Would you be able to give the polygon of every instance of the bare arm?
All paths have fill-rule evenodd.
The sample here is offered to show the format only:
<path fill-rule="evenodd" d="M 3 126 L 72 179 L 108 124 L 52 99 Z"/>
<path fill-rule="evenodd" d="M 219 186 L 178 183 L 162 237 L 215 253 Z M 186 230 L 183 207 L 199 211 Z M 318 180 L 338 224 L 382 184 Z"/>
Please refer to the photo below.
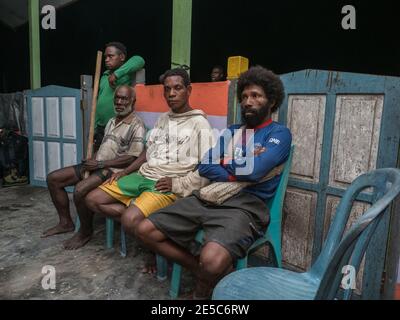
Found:
<path fill-rule="evenodd" d="M 142 164 L 146 162 L 146 150 L 143 150 L 141 154 L 137 157 L 135 161 L 133 162 L 127 167 L 123 170 L 125 174 L 126 175 L 127 175 L 138 170 Z"/>
<path fill-rule="evenodd" d="M 146 162 L 146 150 L 142 150 L 144 151 L 136 158 L 134 162 L 133 162 L 127 167 L 121 171 L 113 174 L 110 179 L 106 180 L 111 184 L 115 179 L 115 181 L 119 179 L 124 176 L 128 175 L 133 172 L 137 171 L 144 162 Z"/>
<path fill-rule="evenodd" d="M 123 155 L 123 156 L 116 158 L 116 159 L 104 161 L 104 167 L 107 168 L 124 168 L 128 166 L 134 162 L 137 158 L 138 157 L 127 155 Z"/>

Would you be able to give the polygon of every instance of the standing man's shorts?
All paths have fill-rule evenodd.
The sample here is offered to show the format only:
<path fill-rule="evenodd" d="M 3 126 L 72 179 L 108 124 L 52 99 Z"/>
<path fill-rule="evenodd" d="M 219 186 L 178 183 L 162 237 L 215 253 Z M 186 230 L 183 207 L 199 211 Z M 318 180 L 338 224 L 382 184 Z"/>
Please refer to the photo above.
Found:
<path fill-rule="evenodd" d="M 254 242 L 264 234 L 269 222 L 269 210 L 265 202 L 256 196 L 246 192 L 241 192 L 230 198 L 220 205 L 209 204 L 199 199 L 194 195 L 188 197 L 177 201 L 175 203 L 152 214 L 149 219 L 155 226 L 159 230 L 167 237 L 180 246 L 190 251 L 195 255 L 199 253 L 193 251 L 193 241 L 198 231 L 204 229 L 204 245 L 208 242 L 216 242 L 228 250 L 234 261 L 245 256 L 247 251 Z"/>
<path fill-rule="evenodd" d="M 174 203 L 177 198 L 173 193 L 164 193 L 158 192 L 155 188 L 156 181 L 148 179 L 137 173 L 133 173 L 123 177 L 117 181 L 113 181 L 113 184 L 105 183 L 99 187 L 102 190 L 112 197 L 126 205 L 127 207 L 133 203 L 137 207 L 141 210 L 145 217 L 147 217 L 155 211 L 161 209 Z"/>

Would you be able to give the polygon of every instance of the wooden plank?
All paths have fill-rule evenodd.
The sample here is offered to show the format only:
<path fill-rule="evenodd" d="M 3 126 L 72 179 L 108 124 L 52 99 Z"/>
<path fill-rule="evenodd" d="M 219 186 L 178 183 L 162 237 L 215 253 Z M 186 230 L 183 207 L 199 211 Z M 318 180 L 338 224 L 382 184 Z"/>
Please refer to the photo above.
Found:
<path fill-rule="evenodd" d="M 332 141 L 334 125 L 335 105 L 336 95 L 329 93 L 326 97 L 326 102 L 325 115 L 322 145 L 322 151 L 320 170 L 320 184 L 321 188 L 318 197 L 315 218 L 315 227 L 313 247 L 313 260 L 314 262 L 321 250 L 323 234 L 323 224 L 324 220 L 326 196 L 327 196 L 326 187 L 328 185 L 330 164 L 332 148 Z"/>
<path fill-rule="evenodd" d="M 343 188 L 347 188 L 355 178 L 362 174 L 375 169 L 376 165 L 383 107 L 383 95 L 342 95 L 337 97 L 335 123 L 330 173 L 329 185 Z"/>
<path fill-rule="evenodd" d="M 283 231 L 282 246 L 283 260 L 286 266 L 297 269 L 304 270 L 308 269 L 311 265 L 311 260 L 312 244 L 314 229 L 314 218 L 316 204 L 317 194 L 315 193 L 293 188 L 288 188 L 284 206 L 283 225 L 282 227 Z"/>
<path fill-rule="evenodd" d="M 290 129 L 292 133 L 293 139 L 292 143 L 296 145 L 296 151 L 293 157 L 293 162 L 291 170 L 291 176 L 301 180 L 315 183 L 319 182 L 320 165 L 324 120 L 326 97 L 323 95 L 290 95 L 288 99 L 288 112 L 287 125 Z M 303 155 L 307 155 L 306 162 Z"/>
<path fill-rule="evenodd" d="M 285 86 L 285 92 L 293 94 L 366 94 L 382 94 L 385 89 L 386 81 L 399 81 L 397 77 L 375 76 L 364 74 L 357 74 L 353 73 L 307 69 L 302 71 L 295 72 L 282 75 L 281 78 L 284 82 Z"/>
<path fill-rule="evenodd" d="M 386 261 L 386 275 L 384 284 L 382 299 L 400 299 L 400 250 L 399 246 L 400 240 L 400 194 L 394 201 L 391 209 L 391 213 L 389 235 L 387 254 Z M 400 168 L 400 147 L 398 151 L 397 162 L 397 168 Z"/>
<path fill-rule="evenodd" d="M 87 150 L 87 146 L 89 134 L 90 125 L 91 105 L 92 98 L 93 92 L 93 76 L 89 75 L 81 75 L 81 104 L 82 116 L 83 138 L 83 150 Z"/>
<path fill-rule="evenodd" d="M 400 287 L 400 276 L 399 278 L 400 251 L 399 247 L 400 239 L 400 196 L 397 196 L 392 207 L 391 213 L 390 226 L 388 245 L 387 255 L 386 262 L 386 275 L 384 283 L 384 288 L 382 298 L 385 299 L 394 299 L 396 290 L 396 284 Z"/>

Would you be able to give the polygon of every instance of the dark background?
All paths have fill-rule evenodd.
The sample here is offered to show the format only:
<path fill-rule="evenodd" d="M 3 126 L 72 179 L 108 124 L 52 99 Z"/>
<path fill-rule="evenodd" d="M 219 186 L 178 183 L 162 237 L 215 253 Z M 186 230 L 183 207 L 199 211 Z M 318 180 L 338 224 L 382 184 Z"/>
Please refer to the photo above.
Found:
<path fill-rule="evenodd" d="M 256 0 L 193 0 L 191 75 L 194 82 L 208 81 L 211 68 L 216 64 L 222 64 L 225 68 L 228 56 L 240 55 L 250 58 L 250 64 L 261 64 L 280 74 L 308 68 L 400 76 L 400 43 L 399 39 L 400 21 L 396 1 L 341 1 L 331 0 L 309 1 L 282 0 L 278 1 Z M 157 83 L 159 75 L 170 67 L 172 18 L 172 0 L 152 0 L 140 1 L 118 0 L 81 0 L 57 11 L 56 30 L 41 30 L 41 52 L 42 86 L 53 84 L 79 88 L 79 75 L 94 73 L 97 49 L 103 50 L 104 44 L 110 41 L 122 41 L 128 48 L 128 55 L 139 54 L 146 60 L 146 71 L 147 83 Z M 0 54 L 0 92 L 11 92 L 29 89 L 29 48 L 28 23 L 14 30 L 0 24 L 1 49 Z M 341 10 L 346 3 L 356 7 L 357 30 L 343 30 L 341 26 L 342 15 Z"/>

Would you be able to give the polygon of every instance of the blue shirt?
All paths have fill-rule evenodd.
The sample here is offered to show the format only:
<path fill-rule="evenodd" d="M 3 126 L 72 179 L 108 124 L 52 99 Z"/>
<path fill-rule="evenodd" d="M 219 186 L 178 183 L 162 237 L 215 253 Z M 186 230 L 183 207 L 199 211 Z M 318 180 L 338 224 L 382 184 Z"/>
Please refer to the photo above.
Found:
<path fill-rule="evenodd" d="M 203 160 L 198 167 L 200 175 L 207 178 L 212 181 L 226 182 L 231 181 L 239 181 L 258 182 L 264 177 L 275 167 L 285 162 L 288 158 L 290 152 L 292 137 L 290 130 L 286 127 L 276 122 L 269 120 L 254 129 L 250 134 L 245 134 L 241 141 L 235 141 L 233 148 L 229 150 L 231 148 L 230 143 L 235 130 L 246 131 L 241 129 L 242 125 L 232 125 L 221 135 L 216 146 L 208 151 Z M 241 192 L 247 192 L 255 195 L 264 200 L 272 197 L 279 183 L 281 174 L 270 180 L 244 188 Z"/>

